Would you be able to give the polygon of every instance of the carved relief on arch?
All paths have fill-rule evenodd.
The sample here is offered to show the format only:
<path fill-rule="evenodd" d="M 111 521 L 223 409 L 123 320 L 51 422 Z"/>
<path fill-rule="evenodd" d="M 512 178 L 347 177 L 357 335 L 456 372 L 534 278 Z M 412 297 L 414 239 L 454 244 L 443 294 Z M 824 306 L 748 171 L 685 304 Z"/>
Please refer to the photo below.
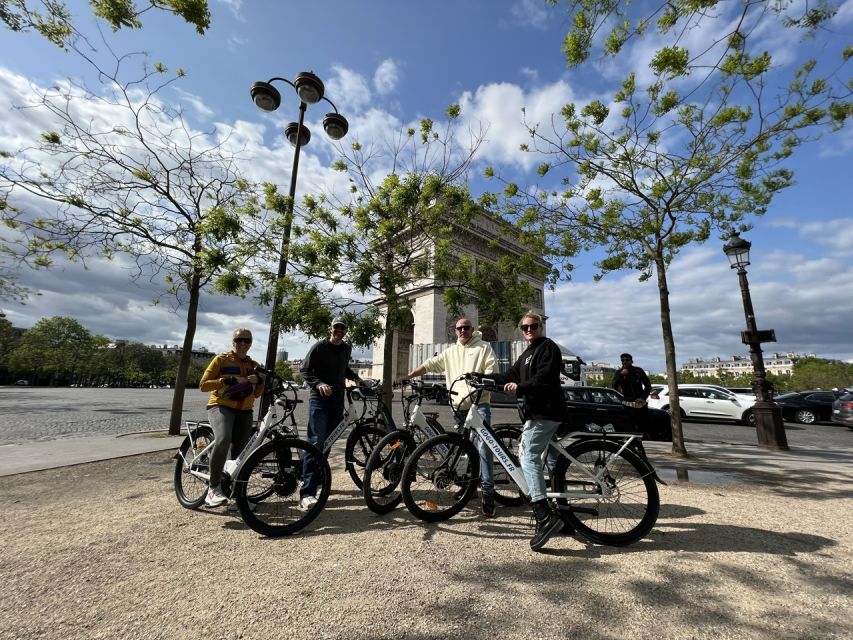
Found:
<path fill-rule="evenodd" d="M 491 326 L 481 326 L 477 329 L 482 333 L 482 340 L 488 342 L 494 342 L 498 340 L 497 332 L 495 328 Z"/>

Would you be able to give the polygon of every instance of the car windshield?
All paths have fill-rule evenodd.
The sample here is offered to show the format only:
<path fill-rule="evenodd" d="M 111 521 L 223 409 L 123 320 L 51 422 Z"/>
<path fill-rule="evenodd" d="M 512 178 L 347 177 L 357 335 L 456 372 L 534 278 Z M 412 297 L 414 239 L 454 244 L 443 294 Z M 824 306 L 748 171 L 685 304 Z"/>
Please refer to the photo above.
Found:
<path fill-rule="evenodd" d="M 789 398 L 796 397 L 798 394 L 794 392 L 787 392 L 776 396 L 775 395 L 776 399 L 784 399 Z"/>

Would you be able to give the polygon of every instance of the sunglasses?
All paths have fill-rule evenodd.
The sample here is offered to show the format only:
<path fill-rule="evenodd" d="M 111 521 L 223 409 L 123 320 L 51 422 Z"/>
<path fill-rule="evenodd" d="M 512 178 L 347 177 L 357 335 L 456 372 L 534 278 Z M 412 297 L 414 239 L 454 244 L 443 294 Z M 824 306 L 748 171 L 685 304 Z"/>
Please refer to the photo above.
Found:
<path fill-rule="evenodd" d="M 252 338 L 234 338 L 234 343 L 252 344 Z"/>
<path fill-rule="evenodd" d="M 520 325 L 520 330 L 523 332 L 533 331 L 537 330 L 540 326 L 540 324 L 538 323 L 530 323 L 532 324 L 524 325 Z"/>
<path fill-rule="evenodd" d="M 472 325 L 464 325 L 455 327 L 456 331 L 465 331 L 470 330 L 472 329 Z"/>
<path fill-rule="evenodd" d="M 333 325 L 333 329 L 337 330 L 346 331 L 348 330 L 348 327 L 344 326 L 345 325 L 335 324 L 337 325 Z"/>

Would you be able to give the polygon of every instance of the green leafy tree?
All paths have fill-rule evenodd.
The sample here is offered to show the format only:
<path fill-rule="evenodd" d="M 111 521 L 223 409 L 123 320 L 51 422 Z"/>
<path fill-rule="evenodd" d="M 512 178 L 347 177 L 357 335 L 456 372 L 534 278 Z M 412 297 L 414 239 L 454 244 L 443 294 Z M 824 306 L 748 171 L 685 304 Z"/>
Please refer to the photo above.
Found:
<path fill-rule="evenodd" d="M 464 150 L 457 149 L 451 125 L 460 112 L 455 105 L 448 109 L 448 122 L 443 129 L 428 119 L 403 133 L 384 156 L 375 148 L 365 149 L 357 142 L 334 166 L 349 176 L 352 194 L 345 199 L 329 194 L 305 197 L 303 218 L 294 228 L 294 241 L 288 246 L 292 263 L 289 276 L 278 284 L 287 303 L 275 310 L 275 322 L 283 329 L 298 329 L 317 337 L 326 335 L 332 316 L 343 315 L 350 323 L 349 339 L 356 345 L 368 346 L 384 335 L 382 380 L 391 381 L 394 332 L 411 322 L 412 293 L 420 287 L 434 283 L 443 284 L 445 301 L 453 312 L 467 303 L 477 304 L 483 313 L 480 319 L 488 323 L 516 317 L 533 288 L 517 275 L 525 260 L 480 266 L 476 272 L 471 259 L 454 248 L 454 241 L 464 236 L 467 225 L 479 211 L 463 180 L 481 138 L 477 138 Z M 270 189 L 268 207 L 284 212 L 289 203 Z M 392 169 L 379 180 L 374 165 L 381 155 Z M 385 387 L 390 400 L 391 385 Z"/>
<path fill-rule="evenodd" d="M 89 331 L 73 318 L 58 316 L 52 318 L 39 320 L 32 328 L 24 332 L 18 344 L 9 355 L 9 364 L 11 369 L 20 373 L 33 376 L 35 382 L 46 379 L 52 384 L 69 383 L 92 354 L 92 336 Z"/>
<path fill-rule="evenodd" d="M 0 374 L 4 379 L 8 376 L 10 371 L 9 366 L 9 356 L 16 346 L 19 340 L 19 335 L 14 329 L 11 323 L 3 317 L 0 317 Z"/>
<path fill-rule="evenodd" d="M 568 104 L 547 124 L 525 121 L 531 140 L 522 149 L 545 156 L 538 173 L 544 178 L 558 175 L 560 188 L 539 190 L 506 183 L 504 194 L 513 204 L 517 222 L 536 236 L 544 254 L 562 266 L 562 275 L 570 278 L 573 258 L 584 251 L 601 250 L 597 278 L 615 270 L 638 270 L 641 280 L 657 278 L 667 374 L 673 406 L 678 407 L 676 353 L 671 321 L 667 270 L 674 256 L 687 245 L 704 242 L 716 231 L 722 236 L 750 229 L 749 217 L 764 215 L 774 195 L 793 183 L 793 174 L 784 162 L 805 140 L 819 132 L 842 126 L 851 113 L 851 82 L 840 75 L 853 47 L 827 44 L 820 67 L 815 60 L 802 60 L 796 68 L 775 65 L 761 38 L 770 28 L 811 33 L 833 16 L 825 2 L 796 17 L 785 10 L 789 3 L 674 0 L 650 5 L 601 0 L 569 2 L 574 16 L 563 49 L 570 67 L 587 63 L 594 50 L 615 58 L 636 54 L 625 45 L 648 35 L 655 27 L 662 41 L 644 74 L 628 72 L 610 100 Z M 687 456 L 678 411 L 673 411 L 673 454 Z"/>
<path fill-rule="evenodd" d="M 292 367 L 284 362 L 280 361 L 276 361 L 275 368 L 275 372 L 285 380 L 294 380 L 294 373 Z"/>
<path fill-rule="evenodd" d="M 0 18 L 10 30 L 17 32 L 35 31 L 57 46 L 67 48 L 77 33 L 72 20 L 72 15 L 66 4 L 57 0 L 0 0 Z M 141 16 L 152 10 L 163 10 L 181 17 L 187 22 L 194 25 L 198 34 L 204 34 L 210 23 L 210 14 L 207 0 L 151 0 L 139 3 L 132 0 L 90 0 L 94 15 L 104 20 L 115 30 L 122 28 L 138 29 L 142 27 Z"/>
<path fill-rule="evenodd" d="M 212 141 L 191 129 L 179 113 L 158 95 L 181 75 L 169 79 L 162 65 L 144 69 L 142 77 L 125 78 L 122 71 L 129 57 L 116 59 L 112 73 L 92 65 L 106 86 L 100 95 L 70 81 L 68 87 L 48 89 L 39 95 L 36 107 L 49 113 L 57 124 L 56 130 L 45 132 L 33 146 L 6 155 L 0 168 L 0 201 L 4 201 L 3 220 L 25 239 L 21 257 L 35 267 L 50 265 L 51 256 L 58 252 L 76 260 L 95 253 L 110 258 L 120 251 L 136 261 L 135 277 L 164 278 L 166 285 L 164 295 L 174 295 L 174 308 L 186 305 L 186 325 L 181 363 L 177 371 L 169 433 L 178 434 L 201 293 L 206 289 L 243 295 L 253 286 L 251 262 L 267 247 L 265 212 L 259 209 L 253 187 L 236 173 L 239 154 L 228 149 L 225 141 Z M 42 212 L 15 205 L 18 190 L 41 200 Z M 91 119 L 82 114 L 95 110 L 110 117 Z"/>
<path fill-rule="evenodd" d="M 827 390 L 836 388 L 841 389 L 853 386 L 853 364 L 817 358 L 803 358 L 794 363 L 791 379 L 792 387 L 799 390 L 822 389 Z"/>

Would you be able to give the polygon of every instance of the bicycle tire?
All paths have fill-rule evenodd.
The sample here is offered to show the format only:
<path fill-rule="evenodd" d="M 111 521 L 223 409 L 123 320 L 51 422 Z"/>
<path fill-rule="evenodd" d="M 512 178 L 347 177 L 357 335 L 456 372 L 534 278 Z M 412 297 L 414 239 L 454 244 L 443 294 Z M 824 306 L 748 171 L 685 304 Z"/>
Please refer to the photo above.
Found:
<path fill-rule="evenodd" d="M 235 498 L 239 511 L 244 521 L 250 528 L 266 537 L 279 537 L 293 534 L 311 523 L 322 511 L 328 499 L 331 488 L 331 470 L 325 457 L 317 447 L 303 440 L 287 437 L 276 437 L 253 452 L 242 467 L 236 481 Z M 299 506 L 302 481 L 303 460 L 306 454 L 314 456 L 320 463 L 317 472 L 320 476 L 317 502 L 309 511 L 302 511 Z M 263 500 L 250 504 L 250 496 L 267 495 Z"/>
<path fill-rule="evenodd" d="M 406 461 L 417 445 L 412 433 L 402 430 L 395 430 L 383 437 L 376 445 L 371 453 L 365 468 L 362 491 L 366 505 L 373 512 L 379 515 L 384 515 L 394 510 L 403 499 L 399 487 Z"/>
<path fill-rule="evenodd" d="M 592 509 L 595 513 L 585 513 L 560 509 L 562 514 L 578 533 L 592 542 L 614 546 L 625 546 L 642 538 L 653 528 L 661 506 L 653 468 L 628 448 L 616 455 L 622 444 L 609 440 L 595 439 L 576 442 L 567 448 L 567 452 L 595 476 L 603 464 L 604 456 L 613 454 L 607 464 L 606 481 L 615 493 L 613 498 L 581 498 L 575 499 L 557 498 L 557 505 Z M 578 466 L 564 456 L 560 456 L 555 468 L 552 486 L 554 492 L 566 492 L 580 489 L 591 492 L 601 489 L 585 474 L 579 471 Z"/>
<path fill-rule="evenodd" d="M 527 501 L 524 495 L 501 464 L 496 459 L 493 461 L 494 475 L 495 499 L 499 504 L 510 507 L 522 506 Z M 516 466 L 520 467 L 518 454 L 522 431 L 521 427 L 505 426 L 503 427 L 495 428 L 495 434 L 508 454 L 511 460 Z"/>
<path fill-rule="evenodd" d="M 411 515 L 428 522 L 436 522 L 446 520 L 460 512 L 475 494 L 480 475 L 478 450 L 469 440 L 456 432 L 441 434 L 429 439 L 417 447 L 406 462 L 400 487 L 403 499 Z"/>
<path fill-rule="evenodd" d="M 192 435 L 188 435 L 180 445 L 179 453 L 176 457 L 176 463 L 174 475 L 174 486 L 177 499 L 182 506 L 188 509 L 198 509 L 204 502 L 208 488 L 208 482 L 191 474 L 190 465 L 192 469 L 209 473 L 209 453 L 187 464 L 184 457 L 193 446 L 198 452 L 208 446 L 214 439 L 213 431 L 208 427 L 197 427 Z"/>
<path fill-rule="evenodd" d="M 353 482 L 359 490 L 363 489 L 363 476 L 369 456 L 376 444 L 387 434 L 387 430 L 378 426 L 379 422 L 371 420 L 355 424 L 347 439 L 345 449 L 345 467 Z"/>

